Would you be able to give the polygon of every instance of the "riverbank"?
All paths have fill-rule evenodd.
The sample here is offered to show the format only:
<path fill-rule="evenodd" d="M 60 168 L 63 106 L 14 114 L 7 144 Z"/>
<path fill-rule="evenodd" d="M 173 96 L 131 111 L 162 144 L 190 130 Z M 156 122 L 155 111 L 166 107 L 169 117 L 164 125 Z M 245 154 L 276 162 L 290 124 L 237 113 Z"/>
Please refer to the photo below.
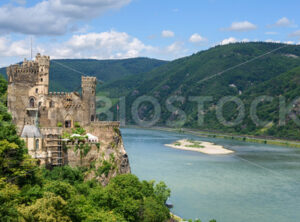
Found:
<path fill-rule="evenodd" d="M 223 146 L 217 145 L 213 143 L 201 141 L 196 141 L 192 140 L 182 139 L 183 140 L 179 140 L 171 144 L 165 144 L 165 146 L 170 147 L 176 149 L 185 150 L 190 151 L 199 152 L 211 155 L 221 155 L 234 153 L 234 151 L 224 148 Z"/>
<path fill-rule="evenodd" d="M 177 129 L 165 127 L 153 127 L 145 128 L 134 125 L 129 125 L 128 128 L 135 128 L 148 129 L 166 131 L 170 132 L 183 133 L 189 134 L 202 137 L 218 138 L 225 139 L 235 140 L 239 141 L 257 143 L 262 144 L 266 144 L 280 146 L 292 147 L 296 148 L 300 148 L 300 141 L 285 140 L 277 138 L 272 139 L 268 138 L 262 138 L 253 136 L 245 135 L 240 135 L 221 133 L 211 132 L 192 129 L 183 128 Z"/>

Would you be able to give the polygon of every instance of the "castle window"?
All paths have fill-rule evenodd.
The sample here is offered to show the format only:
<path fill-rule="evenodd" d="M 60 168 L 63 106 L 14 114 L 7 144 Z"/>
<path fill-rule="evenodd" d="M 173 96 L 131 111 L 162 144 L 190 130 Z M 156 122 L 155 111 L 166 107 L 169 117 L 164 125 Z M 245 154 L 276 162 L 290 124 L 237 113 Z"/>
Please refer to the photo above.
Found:
<path fill-rule="evenodd" d="M 36 88 L 35 92 L 38 93 L 38 88 Z"/>
<path fill-rule="evenodd" d="M 42 104 L 42 102 L 39 102 L 38 104 L 39 108 Z"/>
<path fill-rule="evenodd" d="M 39 148 L 39 139 L 36 139 L 35 143 L 36 141 L 35 146 L 36 144 L 35 149 L 38 150 Z"/>
<path fill-rule="evenodd" d="M 43 78 L 41 78 L 40 81 L 43 82 Z"/>
<path fill-rule="evenodd" d="M 35 106 L 35 102 L 34 98 L 31 98 L 29 102 L 29 104 L 30 108 L 34 108 Z"/>
<path fill-rule="evenodd" d="M 71 120 L 66 120 L 65 123 L 65 128 L 71 128 Z"/>
<path fill-rule="evenodd" d="M 94 119 L 94 115 L 91 115 L 91 121 L 94 121 L 95 117 Z"/>
<path fill-rule="evenodd" d="M 54 107 L 54 102 L 52 101 L 49 102 L 49 106 L 50 108 Z"/>

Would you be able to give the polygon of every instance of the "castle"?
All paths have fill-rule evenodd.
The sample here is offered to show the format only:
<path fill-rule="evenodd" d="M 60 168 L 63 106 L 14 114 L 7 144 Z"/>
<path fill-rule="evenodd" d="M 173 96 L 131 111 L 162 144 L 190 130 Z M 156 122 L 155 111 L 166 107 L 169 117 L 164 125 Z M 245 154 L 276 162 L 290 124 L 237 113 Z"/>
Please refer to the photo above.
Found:
<path fill-rule="evenodd" d="M 49 76 L 50 60 L 49 56 L 42 56 L 38 53 L 34 61 L 29 61 L 25 60 L 21 65 L 12 65 L 7 68 L 8 86 L 8 101 L 7 99 L 8 110 L 12 113 L 14 122 L 20 130 L 26 125 L 34 125 L 36 116 L 38 113 L 39 124 L 42 126 L 53 127 L 62 126 L 66 128 L 72 128 L 76 122 L 83 126 L 88 125 L 96 120 L 96 86 L 97 82 L 96 77 L 88 77 L 82 76 L 82 88 L 81 95 L 76 92 L 69 93 L 61 92 L 49 92 Z"/>
<path fill-rule="evenodd" d="M 96 89 L 97 81 L 96 77 L 82 76 L 81 93 L 75 92 L 68 93 L 62 92 L 49 92 L 49 79 L 50 57 L 37 54 L 34 61 L 27 61 L 25 58 L 23 63 L 12 65 L 7 68 L 8 87 L 7 94 L 7 104 L 8 110 L 12 115 L 13 121 L 16 126 L 21 137 L 25 141 L 29 154 L 40 161 L 40 164 L 54 166 L 68 164 L 72 166 L 78 165 L 79 159 L 74 150 L 67 150 L 62 146 L 66 142 L 62 138 L 63 132 L 72 132 L 71 129 L 79 125 L 85 129 L 87 133 L 87 141 L 92 147 L 90 154 L 86 156 L 83 164 L 88 165 L 92 161 L 100 159 L 99 164 L 103 158 L 108 159 L 114 153 L 118 168 L 118 172 L 114 172 L 114 174 L 130 172 L 128 159 L 119 130 L 119 122 L 105 122 L 97 121 L 96 116 Z M 101 143 L 101 156 L 98 148 L 95 147 L 95 143 Z M 80 156 L 80 163 L 82 161 Z"/>

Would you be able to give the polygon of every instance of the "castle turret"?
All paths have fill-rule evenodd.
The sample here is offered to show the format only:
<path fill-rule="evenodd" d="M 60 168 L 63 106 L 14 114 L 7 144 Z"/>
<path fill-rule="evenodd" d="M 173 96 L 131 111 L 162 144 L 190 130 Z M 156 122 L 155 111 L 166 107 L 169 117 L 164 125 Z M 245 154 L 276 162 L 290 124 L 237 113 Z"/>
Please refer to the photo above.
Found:
<path fill-rule="evenodd" d="M 91 122 L 95 121 L 96 117 L 96 89 L 97 81 L 96 77 L 82 76 L 82 100 L 84 105 L 85 111 L 83 120 L 84 124 L 88 124 Z"/>
<path fill-rule="evenodd" d="M 48 95 L 49 91 L 49 73 L 50 61 L 50 57 L 48 56 L 42 56 L 38 53 L 36 57 L 35 61 L 38 65 L 39 70 L 38 75 L 37 83 L 36 83 L 39 88 L 40 93 Z"/>

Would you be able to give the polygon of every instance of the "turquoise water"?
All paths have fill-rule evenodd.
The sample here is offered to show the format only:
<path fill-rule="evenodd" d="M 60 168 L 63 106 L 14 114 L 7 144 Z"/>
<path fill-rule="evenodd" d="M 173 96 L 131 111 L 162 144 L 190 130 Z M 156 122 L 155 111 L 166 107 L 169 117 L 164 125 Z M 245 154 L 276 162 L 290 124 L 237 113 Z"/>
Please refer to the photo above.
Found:
<path fill-rule="evenodd" d="M 199 218 L 204 222 L 214 218 L 219 222 L 295 222 L 300 221 L 300 149 L 274 146 L 211 138 L 204 138 L 188 135 L 160 131 L 136 129 L 122 129 L 124 143 L 129 156 L 132 172 L 141 179 L 163 181 L 172 189 L 171 201 L 174 205 L 172 212 L 184 218 Z M 182 138 L 190 138 L 213 142 L 234 150 L 235 154 L 213 156 L 195 152 L 179 150 L 165 147 L 164 144 L 171 143 Z"/>

